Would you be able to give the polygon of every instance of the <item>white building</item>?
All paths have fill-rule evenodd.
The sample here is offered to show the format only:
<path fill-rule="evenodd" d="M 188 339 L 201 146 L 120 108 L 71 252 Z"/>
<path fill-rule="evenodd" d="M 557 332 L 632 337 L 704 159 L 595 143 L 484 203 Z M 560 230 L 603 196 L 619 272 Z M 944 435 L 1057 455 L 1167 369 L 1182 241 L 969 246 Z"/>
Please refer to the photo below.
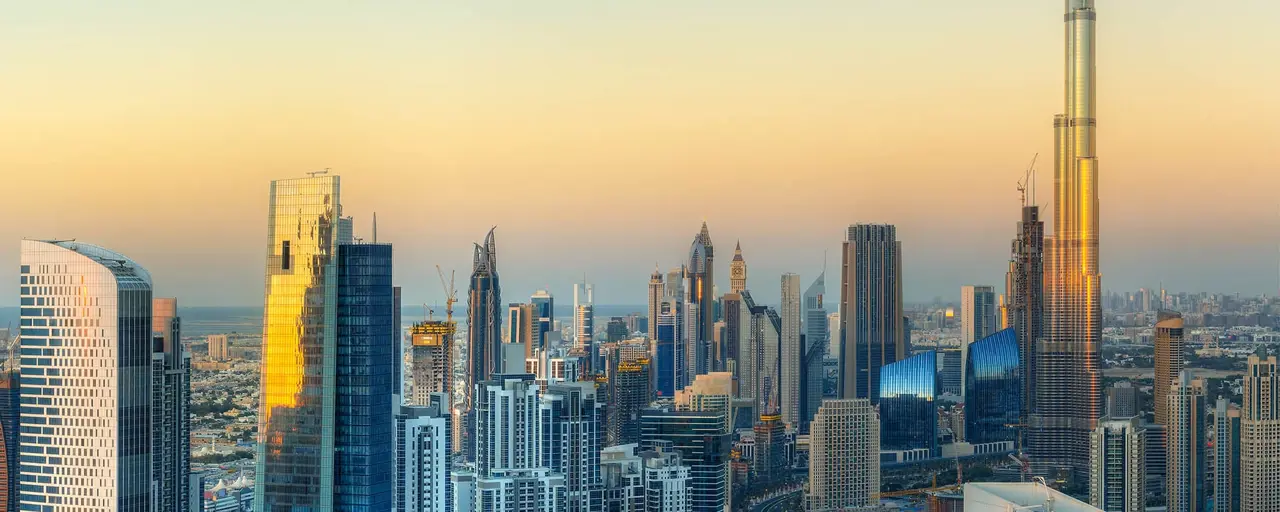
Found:
<path fill-rule="evenodd" d="M 21 431 L 42 433 L 21 438 L 20 508 L 56 512 L 140 510 L 150 505 L 152 489 L 150 430 L 149 416 L 152 354 L 152 289 L 150 273 L 126 257 L 106 249 L 81 242 L 22 240 L 20 265 L 21 351 L 44 356 L 23 361 L 22 407 Z"/>
<path fill-rule="evenodd" d="M 687 512 L 691 505 L 690 482 L 690 467 L 682 463 L 681 456 L 669 441 L 655 441 L 652 450 L 641 453 L 644 466 L 645 512 Z"/>
<path fill-rule="evenodd" d="M 601 472 L 604 489 L 604 510 L 623 512 L 645 512 L 645 502 L 644 460 L 637 454 L 639 444 L 625 444 L 605 448 L 601 451 L 600 458 Z"/>
<path fill-rule="evenodd" d="M 1241 419 L 1240 476 L 1241 484 L 1240 508 L 1241 512 L 1267 512 L 1280 511 L 1280 404 L 1276 401 L 1280 393 L 1280 376 L 1275 355 L 1264 359 L 1250 355 L 1243 383 L 1243 403 Z"/>
<path fill-rule="evenodd" d="M 808 511 L 842 510 L 878 506 L 880 499 L 880 424 L 878 414 L 868 399 L 824 400 L 811 425 L 809 466 L 810 482 L 806 500 Z"/>
<path fill-rule="evenodd" d="M 964 512 L 1003 512 L 1016 511 L 1039 512 L 1102 512 L 1101 510 L 1053 489 L 1041 482 L 1029 483 L 968 483 L 963 486 Z"/>
<path fill-rule="evenodd" d="M 544 465 L 542 440 L 545 427 L 540 420 L 541 387 L 525 375 L 498 375 L 489 380 L 478 383 L 475 395 L 476 425 L 476 472 L 473 478 L 455 478 L 454 510 L 483 510 L 491 512 L 561 512 L 566 501 L 567 494 L 565 478 Z"/>
<path fill-rule="evenodd" d="M 1146 436 L 1138 418 L 1104 421 L 1091 433 L 1090 458 L 1090 504 L 1108 512 L 1142 512 L 1146 511 L 1145 460 Z"/>
<path fill-rule="evenodd" d="M 398 472 L 396 510 L 403 512 L 429 512 L 453 510 L 453 489 L 450 481 L 451 457 L 451 415 L 448 405 L 450 401 L 446 393 L 431 394 L 428 406 L 403 406 L 397 418 L 398 438 L 397 454 Z"/>

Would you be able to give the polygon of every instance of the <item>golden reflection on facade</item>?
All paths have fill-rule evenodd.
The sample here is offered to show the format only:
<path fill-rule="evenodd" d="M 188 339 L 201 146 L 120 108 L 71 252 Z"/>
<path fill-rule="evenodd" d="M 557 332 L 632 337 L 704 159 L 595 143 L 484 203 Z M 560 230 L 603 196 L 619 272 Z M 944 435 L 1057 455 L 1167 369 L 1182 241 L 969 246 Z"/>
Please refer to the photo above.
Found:
<path fill-rule="evenodd" d="M 351 232 L 342 226 L 338 176 L 314 176 L 272 182 L 269 208 L 257 470 L 255 504 L 262 510 L 287 508 L 330 511 L 332 495 L 335 337 L 335 250 Z"/>

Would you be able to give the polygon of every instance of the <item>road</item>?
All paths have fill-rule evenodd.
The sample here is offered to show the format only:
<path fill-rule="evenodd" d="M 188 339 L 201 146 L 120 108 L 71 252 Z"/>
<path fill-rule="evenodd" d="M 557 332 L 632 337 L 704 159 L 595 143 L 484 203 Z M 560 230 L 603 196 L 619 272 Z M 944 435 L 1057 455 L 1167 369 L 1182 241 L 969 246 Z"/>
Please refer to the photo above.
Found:
<path fill-rule="evenodd" d="M 1105 377 L 1117 378 L 1140 379 L 1150 379 L 1154 378 L 1154 369 L 1150 368 L 1109 368 L 1102 371 Z M 1244 370 L 1213 370 L 1197 368 L 1188 368 L 1194 377 L 1214 378 L 1223 379 L 1238 377 L 1243 376 Z"/>
<path fill-rule="evenodd" d="M 785 512 L 792 509 L 787 506 L 802 492 L 798 489 L 791 492 L 778 495 L 753 506 L 749 509 L 753 512 Z"/>

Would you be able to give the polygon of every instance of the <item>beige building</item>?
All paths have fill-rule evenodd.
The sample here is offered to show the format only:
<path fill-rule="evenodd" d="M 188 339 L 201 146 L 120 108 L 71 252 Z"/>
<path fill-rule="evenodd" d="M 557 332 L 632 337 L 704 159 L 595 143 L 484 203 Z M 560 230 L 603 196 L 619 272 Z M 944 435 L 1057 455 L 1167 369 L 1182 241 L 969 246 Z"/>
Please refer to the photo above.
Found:
<path fill-rule="evenodd" d="M 1277 373 L 1277 360 L 1274 356 L 1263 359 L 1257 356 L 1250 356 L 1246 373 L 1243 382 L 1243 403 L 1241 425 L 1240 469 L 1241 473 L 1241 512 L 1267 512 L 1280 511 L 1280 412 L 1277 401 L 1280 390 L 1280 377 Z"/>
<path fill-rule="evenodd" d="M 1206 481 L 1207 472 L 1206 455 L 1206 414 L 1205 381 L 1201 379 L 1192 379 L 1187 371 L 1182 371 L 1170 389 L 1167 399 L 1166 448 L 1166 467 L 1167 511 L 1172 512 L 1200 512 L 1206 510 L 1209 487 Z"/>
<path fill-rule="evenodd" d="M 878 506 L 880 498 L 880 469 L 879 460 L 880 442 L 879 419 L 875 409 L 867 399 L 824 400 L 811 425 L 809 473 L 810 480 L 806 498 L 807 511 L 834 511 Z"/>
<path fill-rule="evenodd" d="M 1154 383 L 1153 395 L 1155 406 L 1155 423 L 1164 425 L 1168 423 L 1167 398 L 1171 385 L 1183 368 L 1184 364 L 1183 347 L 1183 330 L 1184 322 L 1180 314 L 1175 312 L 1161 311 L 1155 326 Z"/>
<path fill-rule="evenodd" d="M 224 334 L 207 335 L 208 358 L 213 361 L 226 361 L 230 359 L 229 346 L 228 337 Z"/>
<path fill-rule="evenodd" d="M 1125 419 L 1105 420 L 1092 432 L 1091 441 L 1089 492 L 1090 504 L 1103 510 L 1123 512 L 1142 512 L 1146 511 L 1145 462 L 1146 435 L 1139 418 L 1131 417 Z"/>

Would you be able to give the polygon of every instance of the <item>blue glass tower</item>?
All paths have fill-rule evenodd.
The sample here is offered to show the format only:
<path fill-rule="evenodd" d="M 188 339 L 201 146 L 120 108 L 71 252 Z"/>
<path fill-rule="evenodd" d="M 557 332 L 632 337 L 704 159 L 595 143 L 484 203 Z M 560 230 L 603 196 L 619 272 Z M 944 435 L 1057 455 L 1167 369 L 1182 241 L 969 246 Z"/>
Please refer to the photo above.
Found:
<path fill-rule="evenodd" d="M 965 434 L 968 441 L 975 444 L 1003 441 L 1015 441 L 1017 434 L 1015 427 L 1006 426 L 1019 423 L 1022 404 L 1022 379 L 1019 351 L 1019 341 L 1014 329 L 1008 328 L 997 332 L 969 345 L 965 381 Z"/>
<path fill-rule="evenodd" d="M 337 270 L 338 280 L 336 290 L 337 357 L 335 362 L 334 503 L 335 510 L 379 512 L 392 510 L 394 482 L 392 472 L 394 457 L 394 418 L 393 403 L 397 339 L 394 310 L 394 292 L 392 284 L 392 247 L 387 244 L 339 245 Z"/>
<path fill-rule="evenodd" d="M 655 341 L 656 394 L 660 397 L 671 398 L 675 396 L 676 386 L 676 338 L 678 331 L 676 314 L 665 312 L 659 316 L 656 327 L 657 331 Z"/>
<path fill-rule="evenodd" d="M 928 351 L 880 368 L 879 388 L 881 427 L 881 450 L 906 450 L 929 449 L 931 454 L 937 454 L 937 425 L 936 398 L 938 393 L 937 362 L 936 352 Z"/>

